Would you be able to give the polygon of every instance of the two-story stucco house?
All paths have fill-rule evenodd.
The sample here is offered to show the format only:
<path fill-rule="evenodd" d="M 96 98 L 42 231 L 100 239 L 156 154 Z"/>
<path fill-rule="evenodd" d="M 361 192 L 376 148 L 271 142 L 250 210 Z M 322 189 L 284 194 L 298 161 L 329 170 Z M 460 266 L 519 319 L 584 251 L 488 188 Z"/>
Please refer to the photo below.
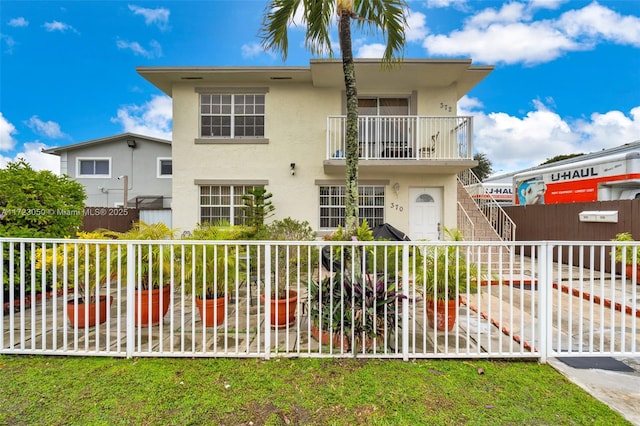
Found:
<path fill-rule="evenodd" d="M 173 99 L 173 226 L 183 230 L 190 230 L 198 223 L 227 219 L 234 223 L 242 222 L 242 194 L 252 187 L 263 186 L 272 192 L 277 218 L 291 217 L 307 221 L 321 233 L 334 230 L 343 223 L 344 209 L 346 99 L 341 60 L 312 60 L 309 67 L 138 67 L 137 72 Z M 456 173 L 474 166 L 472 147 L 472 117 L 457 116 L 456 102 L 492 71 L 492 66 L 472 66 L 472 60 L 441 60 L 405 59 L 401 65 L 390 70 L 382 67 L 379 60 L 356 60 L 359 103 L 360 157 L 359 165 L 360 215 L 372 226 L 386 222 L 406 232 L 413 239 L 439 239 L 443 226 L 455 227 L 457 218 Z"/>
<path fill-rule="evenodd" d="M 172 175 L 172 152 L 171 141 L 129 133 L 119 135 L 87 141 L 75 144 L 43 150 L 47 153 L 60 156 L 60 172 L 69 176 L 84 186 L 87 195 L 86 206 L 120 206 L 162 209 L 171 207 Z"/>

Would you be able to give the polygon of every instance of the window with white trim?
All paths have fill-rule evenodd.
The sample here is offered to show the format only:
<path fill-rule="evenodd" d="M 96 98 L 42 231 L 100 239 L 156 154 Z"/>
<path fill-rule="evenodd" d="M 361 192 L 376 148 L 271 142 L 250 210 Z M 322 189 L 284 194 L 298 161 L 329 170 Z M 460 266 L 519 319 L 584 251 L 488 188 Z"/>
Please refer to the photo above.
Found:
<path fill-rule="evenodd" d="M 250 191 L 261 186 L 243 185 L 200 185 L 200 223 L 215 223 L 222 220 L 230 222 L 231 225 L 241 225 L 246 223 L 246 216 L 242 197 Z"/>
<path fill-rule="evenodd" d="M 109 177 L 111 173 L 110 166 L 110 158 L 78 158 L 77 163 L 77 177 Z"/>
<path fill-rule="evenodd" d="M 201 125 L 200 135 L 204 138 L 264 138 L 265 94 L 200 94 L 200 121 Z"/>
<path fill-rule="evenodd" d="M 160 178 L 168 178 L 172 177 L 172 159 L 170 158 L 158 158 L 158 165 L 157 172 L 158 170 L 157 176 Z"/>
<path fill-rule="evenodd" d="M 334 229 L 340 226 L 344 226 L 345 210 L 345 186 L 335 185 L 324 185 L 319 187 L 320 193 L 320 229 Z M 385 186 L 364 185 L 358 187 L 359 199 L 359 216 L 360 220 L 366 219 L 370 227 L 373 227 L 384 223 Z"/>

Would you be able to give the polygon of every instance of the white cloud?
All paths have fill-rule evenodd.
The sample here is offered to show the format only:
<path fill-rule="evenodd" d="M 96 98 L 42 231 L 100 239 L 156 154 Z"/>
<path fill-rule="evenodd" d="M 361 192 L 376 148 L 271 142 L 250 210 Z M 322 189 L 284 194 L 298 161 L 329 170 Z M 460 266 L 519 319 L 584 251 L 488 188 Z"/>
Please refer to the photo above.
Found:
<path fill-rule="evenodd" d="M 570 0 L 529 0 L 528 8 L 532 10 L 535 9 L 545 9 L 554 10 L 558 9 L 561 5 L 565 3 Z"/>
<path fill-rule="evenodd" d="M 8 25 L 12 27 L 25 27 L 29 25 L 29 22 L 23 17 L 17 17 L 19 18 L 14 18 L 10 20 L 9 19 Z"/>
<path fill-rule="evenodd" d="M 569 11 L 563 14 L 558 22 L 558 27 L 565 31 L 569 36 L 578 38 L 581 37 L 597 39 L 602 39 L 621 44 L 628 44 L 636 46 L 640 46 L 640 17 L 636 16 L 623 16 L 611 10 L 596 3 L 593 3 L 581 9 Z"/>
<path fill-rule="evenodd" d="M 16 134 L 17 131 L 14 125 L 5 119 L 1 111 L 0 113 L 0 151 L 4 151 L 11 150 L 15 146 L 16 142 L 12 135 Z"/>
<path fill-rule="evenodd" d="M 8 162 L 16 162 L 20 159 L 24 159 L 36 170 L 49 170 L 57 174 L 60 174 L 60 158 L 57 156 L 43 153 L 42 150 L 50 147 L 40 142 L 26 142 L 23 147 L 23 151 L 17 152 L 13 158 L 2 156 L 0 156 L 0 168 L 5 168 Z"/>
<path fill-rule="evenodd" d="M 499 9 L 487 8 L 468 19 L 462 29 L 454 31 L 449 34 L 430 34 L 424 39 L 423 46 L 431 55 L 452 56 L 468 56 L 479 62 L 532 65 L 551 61 L 569 52 L 593 49 L 597 43 L 608 42 L 640 46 L 640 17 L 632 16 L 624 16 L 595 2 L 582 8 L 568 11 L 556 19 L 533 20 L 532 12 L 539 8 L 553 9 L 559 5 L 561 1 L 543 1 L 537 0 L 527 4 L 515 2 L 507 3 Z"/>
<path fill-rule="evenodd" d="M 241 53 L 242 57 L 246 59 L 249 58 L 253 58 L 258 56 L 263 53 L 264 53 L 264 49 L 262 47 L 259 43 L 253 42 L 254 43 L 250 43 L 242 45 L 241 49 Z"/>
<path fill-rule="evenodd" d="M 130 132 L 148 136 L 171 140 L 172 136 L 172 99 L 167 96 L 154 96 L 152 99 L 141 106 L 135 105 L 126 105 L 117 110 L 117 117 L 111 119 L 112 122 L 121 124 L 124 132 Z"/>
<path fill-rule="evenodd" d="M 357 52 L 355 56 L 359 58 L 381 58 L 383 57 L 386 46 L 382 44 L 378 43 L 374 43 L 372 44 L 366 44 L 358 48 Z"/>
<path fill-rule="evenodd" d="M 144 17 L 146 25 L 151 25 L 155 24 L 161 31 L 165 31 L 169 29 L 169 25 L 168 24 L 170 15 L 170 11 L 168 9 L 162 8 L 153 9 L 145 8 L 133 5 L 128 5 L 129 9 L 136 15 L 140 15 Z"/>
<path fill-rule="evenodd" d="M 37 170 L 49 170 L 57 174 L 60 174 L 60 157 L 54 155 L 43 153 L 42 150 L 48 148 L 45 144 L 38 142 L 28 142 L 23 145 L 24 151 L 17 153 L 14 161 L 20 158 L 24 158 L 31 166 L 33 168 Z"/>
<path fill-rule="evenodd" d="M 522 20 L 530 20 L 530 16 L 525 13 L 525 5 L 521 3 L 514 3 L 503 4 L 499 10 L 488 8 L 473 16 L 468 19 L 465 25 L 467 27 L 480 28 L 499 23 L 511 23 L 518 22 Z"/>
<path fill-rule="evenodd" d="M 480 62 L 489 63 L 497 63 L 502 62 L 508 64 L 523 63 L 531 65 L 550 61 L 559 57 L 567 51 L 586 49 L 587 47 L 573 41 L 560 32 L 543 24 L 537 23 L 530 25 L 519 23 L 511 24 L 494 24 L 485 29 L 469 29 L 453 32 L 448 36 L 438 35 L 428 36 L 423 45 L 432 54 L 450 56 L 469 56 Z"/>
<path fill-rule="evenodd" d="M 575 123 L 575 128 L 580 134 L 584 135 L 586 143 L 595 151 L 601 147 L 611 147 L 620 145 L 624 143 L 640 140 L 640 106 L 631 109 L 629 116 L 620 111 L 611 111 L 604 113 L 594 113 L 590 116 L 590 120 L 580 120 Z"/>
<path fill-rule="evenodd" d="M 149 43 L 149 49 L 146 49 L 141 45 L 137 42 L 132 42 L 121 40 L 117 40 L 116 44 L 119 49 L 129 50 L 137 56 L 142 56 L 150 59 L 160 57 L 162 56 L 162 50 L 161 45 L 157 41 L 153 40 Z"/>
<path fill-rule="evenodd" d="M 41 136 L 52 138 L 62 138 L 68 136 L 62 132 L 58 123 L 51 121 L 43 122 L 45 121 L 40 120 L 38 116 L 34 114 L 29 120 L 24 123 L 26 125 L 33 131 Z"/>
<path fill-rule="evenodd" d="M 63 33 L 68 31 L 78 33 L 78 31 L 72 26 L 68 24 L 61 22 L 57 21 L 54 21 L 50 22 L 46 22 L 43 26 L 47 32 L 53 32 L 57 31 Z"/>
<path fill-rule="evenodd" d="M 426 25 L 426 17 L 423 13 L 417 12 L 409 12 L 407 19 L 408 29 L 407 27 L 405 37 L 408 42 L 417 41 L 424 39 L 428 32 Z"/>
<path fill-rule="evenodd" d="M 5 34 L 0 33 L 0 40 L 6 47 L 3 51 L 8 54 L 12 54 L 13 53 L 13 49 L 16 44 L 15 40 L 12 37 Z"/>
<path fill-rule="evenodd" d="M 603 114 L 595 113 L 588 119 L 570 121 L 563 118 L 548 107 L 552 100 L 547 100 L 546 104 L 538 100 L 532 101 L 534 109 L 519 117 L 500 112 L 486 113 L 482 111 L 482 102 L 473 98 L 463 97 L 458 104 L 458 115 L 474 115 L 474 151 L 486 154 L 493 164 L 493 169 L 506 172 L 519 170 L 537 165 L 557 155 L 592 152 L 614 147 L 637 140 L 640 133 L 640 106 L 632 109 L 629 116 L 619 111 L 611 111 Z"/>
<path fill-rule="evenodd" d="M 426 4 L 428 8 L 447 8 L 451 7 L 459 10 L 463 9 L 467 7 L 467 0 L 426 0 Z"/>

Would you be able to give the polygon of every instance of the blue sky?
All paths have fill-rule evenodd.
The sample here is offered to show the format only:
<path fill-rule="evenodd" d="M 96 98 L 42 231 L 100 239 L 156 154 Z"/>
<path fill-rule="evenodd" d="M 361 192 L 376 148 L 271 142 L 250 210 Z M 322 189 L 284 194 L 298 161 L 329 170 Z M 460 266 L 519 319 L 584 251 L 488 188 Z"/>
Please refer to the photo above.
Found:
<path fill-rule="evenodd" d="M 22 155 L 35 167 L 59 171 L 58 157 L 40 153 L 42 148 L 66 145 L 128 132 L 171 139 L 171 100 L 137 74 L 136 66 L 250 66 L 309 65 L 310 54 L 303 47 L 303 30 L 293 25 L 290 34 L 290 51 L 285 64 L 280 57 L 260 49 L 258 32 L 267 1 L 234 0 L 182 1 L 0 1 L 0 167 Z M 596 151 L 640 140 L 640 0 L 591 1 L 535 0 L 524 1 L 423 0 L 409 1 L 406 58 L 472 58 L 475 65 L 495 65 L 495 70 L 459 103 L 459 115 L 475 115 L 474 149 L 487 155 L 496 171 L 508 172 L 535 165 L 555 155 Z M 381 57 L 381 37 L 353 31 L 354 53 L 359 57 Z M 334 29 L 332 40 L 338 40 Z"/>

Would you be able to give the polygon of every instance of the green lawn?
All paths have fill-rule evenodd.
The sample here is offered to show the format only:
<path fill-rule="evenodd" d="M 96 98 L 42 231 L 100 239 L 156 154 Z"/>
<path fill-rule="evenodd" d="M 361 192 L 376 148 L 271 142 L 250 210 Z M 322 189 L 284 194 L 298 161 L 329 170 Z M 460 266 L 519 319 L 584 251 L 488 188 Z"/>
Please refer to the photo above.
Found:
<path fill-rule="evenodd" d="M 487 361 L 448 361 L 432 360 L 412 362 L 373 360 L 272 359 L 267 361 L 251 359 L 124 359 L 67 357 L 0 356 L 0 424 L 7 425 L 188 425 L 462 425 L 628 425 L 622 417 L 567 380 L 550 366 L 529 362 Z"/>

